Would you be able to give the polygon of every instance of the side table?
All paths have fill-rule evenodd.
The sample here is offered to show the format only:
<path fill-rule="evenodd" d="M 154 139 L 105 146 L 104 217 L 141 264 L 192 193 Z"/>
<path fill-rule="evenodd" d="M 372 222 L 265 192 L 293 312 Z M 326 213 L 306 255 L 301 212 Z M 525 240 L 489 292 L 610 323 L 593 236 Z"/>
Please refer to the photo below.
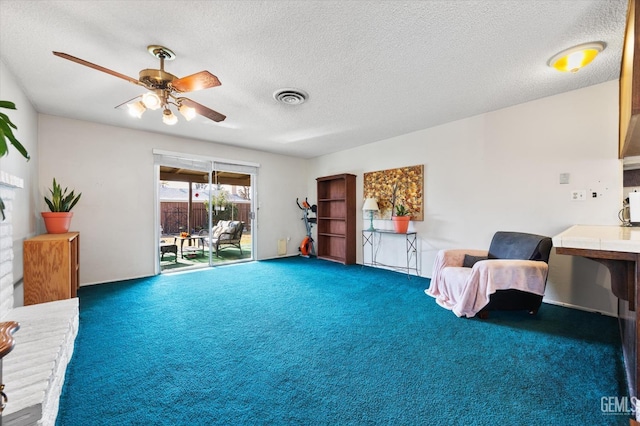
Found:
<path fill-rule="evenodd" d="M 185 257 L 185 253 L 187 254 L 192 253 L 196 255 L 200 252 L 204 257 L 204 236 L 193 236 L 183 237 L 177 236 L 179 237 L 174 237 L 174 243 L 177 243 L 178 239 L 180 242 L 180 255 L 183 259 Z M 184 244 L 185 240 L 188 242 L 186 247 Z M 192 245 L 195 240 L 196 244 Z"/>

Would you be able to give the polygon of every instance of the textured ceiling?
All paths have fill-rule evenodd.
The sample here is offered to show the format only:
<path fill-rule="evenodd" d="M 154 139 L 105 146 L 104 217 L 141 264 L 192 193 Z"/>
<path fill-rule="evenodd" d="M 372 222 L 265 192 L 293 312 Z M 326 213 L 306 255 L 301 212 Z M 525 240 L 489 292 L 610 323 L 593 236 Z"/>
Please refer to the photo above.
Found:
<path fill-rule="evenodd" d="M 627 0 L 595 1 L 568 0 L 442 1 L 16 1 L 0 0 L 0 58 L 16 77 L 38 112 L 308 158 L 342 150 L 501 108 L 619 78 Z M 223 82 L 219 87 L 191 93 L 188 97 L 227 116 L 221 124 L 201 117 L 172 126 L 163 125 L 160 111 L 147 111 L 140 120 L 130 118 L 124 108 L 113 108 L 143 93 L 145 88 L 52 55 L 52 51 L 64 52 L 135 78 L 142 68 L 158 68 L 158 61 L 145 50 L 152 43 L 172 48 L 178 58 L 165 64 L 165 69 L 180 78 L 207 69 Z M 573 45 L 596 40 L 607 42 L 607 49 L 588 67 L 576 74 L 561 74 L 546 66 L 547 60 L 557 52 Z M 279 104 L 272 98 L 275 90 L 293 87 L 309 92 L 308 102 L 297 106 Z"/>

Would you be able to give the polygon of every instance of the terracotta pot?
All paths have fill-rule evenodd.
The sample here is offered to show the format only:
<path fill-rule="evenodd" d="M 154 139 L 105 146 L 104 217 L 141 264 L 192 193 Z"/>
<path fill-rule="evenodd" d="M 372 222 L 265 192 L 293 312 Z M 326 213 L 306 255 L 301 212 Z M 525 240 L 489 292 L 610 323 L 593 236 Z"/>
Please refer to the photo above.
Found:
<path fill-rule="evenodd" d="M 43 217 L 47 233 L 54 234 L 58 234 L 65 233 L 69 231 L 71 219 L 74 213 L 71 212 L 41 212 L 42 217 Z"/>
<path fill-rule="evenodd" d="M 392 216 L 393 224 L 394 224 L 395 232 L 398 233 L 406 234 L 408 229 L 409 224 L 411 217 L 409 216 Z"/>

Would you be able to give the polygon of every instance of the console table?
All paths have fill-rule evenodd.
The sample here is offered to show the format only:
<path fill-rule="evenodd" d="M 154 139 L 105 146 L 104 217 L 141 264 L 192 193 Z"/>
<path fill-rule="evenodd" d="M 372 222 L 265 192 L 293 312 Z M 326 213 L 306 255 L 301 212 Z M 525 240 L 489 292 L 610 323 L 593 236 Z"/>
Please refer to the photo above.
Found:
<path fill-rule="evenodd" d="M 576 225 L 552 238 L 557 254 L 580 256 L 601 263 L 609 269 L 611 276 L 611 290 L 618 299 L 618 314 L 623 350 L 625 369 L 629 385 L 630 397 L 639 397 L 637 387 L 640 382 L 640 345 L 638 334 L 640 330 L 640 298 L 638 297 L 640 270 L 640 228 L 616 226 L 594 226 Z"/>
<path fill-rule="evenodd" d="M 417 259 L 417 232 L 408 232 L 405 234 L 397 233 L 390 230 L 362 230 L 363 264 L 371 266 L 381 266 L 398 270 L 406 271 L 409 278 L 411 274 L 414 270 L 417 277 L 419 275 Z M 406 266 L 387 265 L 377 261 L 378 252 L 382 238 L 389 236 L 404 236 L 405 240 L 406 254 Z M 368 246 L 371 252 L 371 262 L 367 264 L 364 260 L 364 254 Z"/>

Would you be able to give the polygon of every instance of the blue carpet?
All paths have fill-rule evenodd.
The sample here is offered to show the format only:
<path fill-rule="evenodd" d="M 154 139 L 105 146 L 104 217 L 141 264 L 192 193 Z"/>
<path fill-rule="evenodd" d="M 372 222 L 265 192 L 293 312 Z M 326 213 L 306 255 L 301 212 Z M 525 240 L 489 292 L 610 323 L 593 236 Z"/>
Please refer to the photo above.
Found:
<path fill-rule="evenodd" d="M 80 288 L 80 328 L 61 399 L 57 425 L 433 425 L 509 425 L 628 424 L 628 416 L 602 414 L 601 397 L 627 395 L 617 323 L 614 318 L 544 304 L 535 318 L 520 312 L 494 312 L 488 320 L 457 318 L 423 293 L 430 280 L 379 269 L 294 257 Z"/>

